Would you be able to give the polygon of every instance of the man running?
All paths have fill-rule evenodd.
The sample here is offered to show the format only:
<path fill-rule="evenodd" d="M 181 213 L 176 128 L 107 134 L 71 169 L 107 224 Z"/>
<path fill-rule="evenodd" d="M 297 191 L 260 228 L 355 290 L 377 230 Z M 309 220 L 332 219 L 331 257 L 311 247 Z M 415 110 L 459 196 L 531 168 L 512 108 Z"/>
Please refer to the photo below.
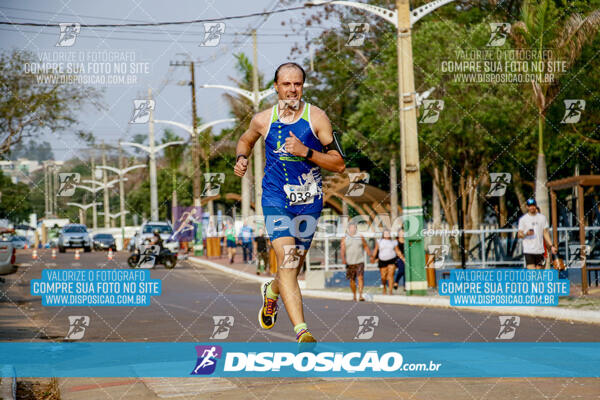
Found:
<path fill-rule="evenodd" d="M 262 305 L 259 311 L 259 323 L 263 329 L 272 329 L 277 319 L 277 298 L 281 295 L 299 343 L 316 341 L 308 329 L 304 317 L 302 299 L 297 277 L 311 243 L 323 205 L 322 181 L 320 168 L 339 173 L 344 172 L 345 166 L 342 150 L 332 130 L 331 123 L 323 110 L 302 101 L 303 86 L 306 76 L 302 67 L 295 63 L 284 63 L 276 69 L 274 79 L 274 87 L 278 95 L 278 104 L 255 115 L 248 129 L 239 139 L 236 150 L 237 160 L 234 170 L 236 175 L 241 177 L 247 172 L 248 158 L 256 141 L 263 135 L 265 142 L 266 163 L 262 185 L 262 206 L 266 227 L 277 258 L 277 273 L 275 279 L 261 286 Z"/>

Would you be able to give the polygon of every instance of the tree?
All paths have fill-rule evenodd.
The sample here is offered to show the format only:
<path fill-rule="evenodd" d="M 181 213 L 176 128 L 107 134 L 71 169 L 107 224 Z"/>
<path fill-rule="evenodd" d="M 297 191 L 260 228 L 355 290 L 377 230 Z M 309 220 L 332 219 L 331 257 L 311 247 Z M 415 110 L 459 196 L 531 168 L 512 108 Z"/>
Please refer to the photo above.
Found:
<path fill-rule="evenodd" d="M 48 130 L 54 132 L 66 130 L 77 123 L 76 112 L 80 110 L 90 102 L 100 109 L 98 101 L 99 93 L 95 88 L 65 83 L 40 83 L 37 79 L 40 75 L 27 72 L 27 67 L 36 64 L 36 58 L 32 53 L 16 50 L 0 54 L 0 133 L 0 153 L 8 152 L 11 147 L 19 142 L 24 138 L 33 137 L 42 132 Z"/>
<path fill-rule="evenodd" d="M 31 160 L 43 161 L 55 159 L 50 142 L 44 141 L 40 143 L 36 143 L 36 141 L 31 140 L 25 143 L 23 142 L 16 143 L 10 150 L 9 157 L 10 160 L 16 160 L 20 158 L 23 158 Z"/>
<path fill-rule="evenodd" d="M 14 223 L 19 223 L 28 220 L 29 215 L 32 211 L 32 206 L 30 200 L 30 191 L 27 185 L 21 182 L 14 184 L 9 176 L 5 176 L 0 170 L 0 219 L 7 219 Z"/>
<path fill-rule="evenodd" d="M 600 27 L 600 10 L 594 10 L 585 17 L 578 13 L 562 16 L 553 0 L 526 0 L 522 8 L 522 20 L 514 24 L 511 33 L 516 42 L 518 47 L 538 50 L 533 59 L 534 63 L 548 65 L 557 61 L 564 61 L 567 68 L 570 68 L 580 55 L 586 43 L 593 39 Z M 544 151 L 544 142 L 543 137 L 546 120 L 546 115 L 548 108 L 560 91 L 559 81 L 547 81 L 542 79 L 545 69 L 538 68 L 537 79 L 531 82 L 531 93 L 538 112 L 538 152 L 535 185 L 535 196 L 543 214 L 549 215 L 548 191 L 546 187 L 547 177 L 547 169 Z M 561 9 L 566 14 L 568 7 Z M 543 53 L 546 48 L 552 50 Z"/>

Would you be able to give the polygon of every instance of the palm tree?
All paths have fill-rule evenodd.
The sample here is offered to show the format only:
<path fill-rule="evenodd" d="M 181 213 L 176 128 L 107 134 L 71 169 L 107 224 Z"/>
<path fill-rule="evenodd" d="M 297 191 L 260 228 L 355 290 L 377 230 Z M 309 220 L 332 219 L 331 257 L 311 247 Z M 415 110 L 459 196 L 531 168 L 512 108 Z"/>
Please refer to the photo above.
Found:
<path fill-rule="evenodd" d="M 585 44 L 595 36 L 600 26 L 600 10 L 594 10 L 585 17 L 577 13 L 569 15 L 564 18 L 560 16 L 553 0 L 525 0 L 522 9 L 522 20 L 513 25 L 511 33 L 519 48 L 538 49 L 537 58 L 532 61 L 548 63 L 556 61 L 565 61 L 566 68 L 570 68 L 580 55 Z M 532 81 L 532 93 L 538 112 L 538 151 L 535 188 L 535 196 L 543 214 L 549 216 L 549 209 L 548 192 L 546 187 L 547 171 L 543 145 L 543 136 L 546 111 L 561 90 L 558 81 L 548 82 L 542 82 L 543 72 L 540 68 L 537 74 L 537 81 Z M 542 54 L 543 49 L 553 50 Z"/>

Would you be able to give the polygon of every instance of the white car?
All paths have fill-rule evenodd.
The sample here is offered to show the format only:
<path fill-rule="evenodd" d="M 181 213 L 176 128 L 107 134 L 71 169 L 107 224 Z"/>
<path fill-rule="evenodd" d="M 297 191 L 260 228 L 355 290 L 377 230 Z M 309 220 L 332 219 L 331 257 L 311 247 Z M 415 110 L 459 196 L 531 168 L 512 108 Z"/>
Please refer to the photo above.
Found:
<path fill-rule="evenodd" d="M 63 227 L 58 238 L 58 244 L 59 252 L 64 253 L 67 248 L 84 248 L 84 252 L 90 252 L 92 248 L 92 241 L 85 225 L 79 224 L 68 224 Z"/>
<path fill-rule="evenodd" d="M 9 237 L 0 236 L 0 275 L 9 274 L 15 272 L 16 250 L 11 241 Z"/>
<path fill-rule="evenodd" d="M 158 230 L 163 243 L 164 247 L 175 253 L 179 252 L 179 242 L 169 240 L 173 233 L 173 229 L 170 223 L 159 221 L 154 222 L 149 220 L 142 225 L 136 239 L 135 247 L 141 251 L 144 249 L 142 247 L 148 239 L 148 241 L 152 239 L 155 230 Z"/>

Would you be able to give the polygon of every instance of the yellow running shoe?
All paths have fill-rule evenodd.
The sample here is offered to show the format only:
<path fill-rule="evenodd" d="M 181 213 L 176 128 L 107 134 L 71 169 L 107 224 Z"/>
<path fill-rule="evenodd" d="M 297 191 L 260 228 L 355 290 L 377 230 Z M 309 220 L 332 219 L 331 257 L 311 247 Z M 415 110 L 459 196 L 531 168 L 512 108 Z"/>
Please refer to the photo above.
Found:
<path fill-rule="evenodd" d="M 298 343 L 298 352 L 313 352 L 317 344 L 316 340 L 310 332 L 306 329 L 301 329 L 296 335 L 296 339 Z"/>
<path fill-rule="evenodd" d="M 277 315 L 278 309 L 277 300 L 274 300 L 267 297 L 267 291 L 268 285 L 272 283 L 272 281 L 268 282 L 264 282 L 261 286 L 262 305 L 259 311 L 258 318 L 260 326 L 264 329 L 272 329 L 277 319 Z"/>

